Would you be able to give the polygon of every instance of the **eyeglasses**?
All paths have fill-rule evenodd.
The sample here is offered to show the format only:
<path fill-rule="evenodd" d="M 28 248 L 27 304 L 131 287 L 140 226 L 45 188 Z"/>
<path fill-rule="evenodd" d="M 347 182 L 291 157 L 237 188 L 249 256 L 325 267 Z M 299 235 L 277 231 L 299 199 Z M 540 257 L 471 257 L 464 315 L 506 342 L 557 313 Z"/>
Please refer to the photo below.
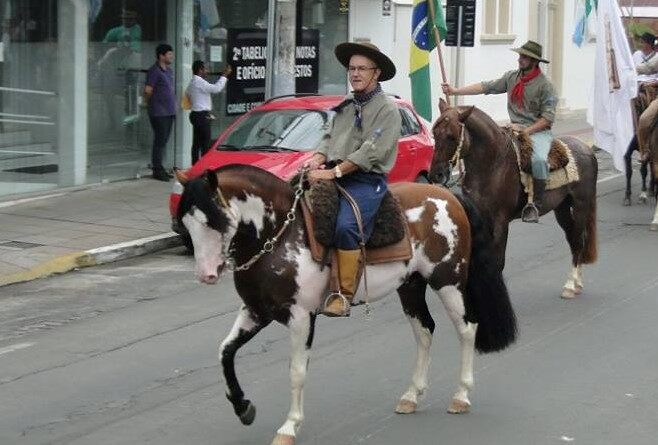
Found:
<path fill-rule="evenodd" d="M 356 66 L 349 66 L 346 70 L 350 73 L 363 73 L 370 70 L 374 70 L 379 69 L 376 67 Z"/>

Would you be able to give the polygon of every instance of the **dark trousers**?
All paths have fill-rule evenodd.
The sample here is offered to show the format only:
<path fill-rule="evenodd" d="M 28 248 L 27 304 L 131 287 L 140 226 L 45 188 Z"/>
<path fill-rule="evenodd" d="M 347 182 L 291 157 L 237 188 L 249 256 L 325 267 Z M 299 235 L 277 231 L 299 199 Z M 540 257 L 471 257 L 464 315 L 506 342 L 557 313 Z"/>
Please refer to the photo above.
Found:
<path fill-rule="evenodd" d="M 194 164 L 198 161 L 199 157 L 207 152 L 210 146 L 211 134 L 211 126 L 210 111 L 191 111 L 189 118 L 193 128 L 193 141 L 191 151 L 192 164 Z"/>
<path fill-rule="evenodd" d="M 154 135 L 152 150 L 151 164 L 153 171 L 163 171 L 164 169 L 162 162 L 163 157 L 166 145 L 170 135 L 175 116 L 149 116 Z"/>
<path fill-rule="evenodd" d="M 387 189 L 386 177 L 380 174 L 360 172 L 356 172 L 339 179 L 338 183 L 347 190 L 357 203 L 361 213 L 365 237 L 367 242 L 374 228 L 375 217 Z M 339 212 L 337 217 L 336 230 L 334 236 L 334 247 L 345 250 L 353 250 L 358 248 L 361 237 L 353 210 L 348 201 L 341 194 Z"/>

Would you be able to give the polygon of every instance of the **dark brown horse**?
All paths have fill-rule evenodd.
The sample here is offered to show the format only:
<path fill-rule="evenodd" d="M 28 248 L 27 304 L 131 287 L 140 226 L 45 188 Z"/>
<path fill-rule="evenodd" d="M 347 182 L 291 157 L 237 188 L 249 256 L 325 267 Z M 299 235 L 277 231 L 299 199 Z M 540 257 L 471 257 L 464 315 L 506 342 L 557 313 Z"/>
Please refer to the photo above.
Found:
<path fill-rule="evenodd" d="M 471 198 L 485 217 L 489 218 L 494 230 L 494 246 L 501 271 L 504 266 L 509 223 L 520 216 L 522 210 L 527 201 L 527 196 L 521 183 L 517 156 L 511 139 L 486 113 L 474 107 L 450 107 L 441 99 L 440 107 L 441 115 L 434 125 L 435 151 L 430 174 L 430 180 L 446 184 L 450 177 L 452 169 L 458 158 L 463 160 L 465 170 L 462 187 L 465 195 Z M 572 150 L 579 173 L 579 180 L 553 190 L 547 191 L 544 197 L 541 214 L 554 210 L 558 222 L 564 231 L 572 253 L 572 269 L 562 291 L 562 298 L 572 298 L 583 291 L 581 265 L 595 262 L 597 255 L 596 224 L 596 186 L 598 165 L 592 149 L 574 137 L 560 138 Z"/>
<path fill-rule="evenodd" d="M 241 422 L 248 425 L 254 421 L 255 408 L 242 391 L 235 374 L 234 359 L 238 349 L 274 320 L 289 328 L 292 347 L 290 365 L 291 391 L 292 395 L 289 414 L 274 439 L 273 445 L 292 445 L 303 419 L 303 390 L 314 332 L 315 316 L 327 291 L 329 270 L 313 260 L 308 246 L 306 230 L 298 203 L 300 188 L 294 190 L 290 185 L 264 170 L 244 165 L 228 165 L 186 184 L 177 216 L 190 234 L 193 243 L 198 279 L 211 285 L 220 278 L 225 267 L 235 270 L 234 283 L 242 304 L 232 329 L 221 345 L 219 354 L 226 382 L 226 394 Z M 464 413 L 470 409 L 469 393 L 473 386 L 473 351 L 490 352 L 503 349 L 515 340 L 516 321 L 501 272 L 496 266 L 491 249 L 491 235 L 468 198 L 458 198 L 446 189 L 428 184 L 405 184 L 392 185 L 391 190 L 399 199 L 405 214 L 412 240 L 413 256 L 410 260 L 368 265 L 366 269 L 370 301 L 382 298 L 397 290 L 403 309 L 411 324 L 417 344 L 416 364 L 411 383 L 400 399 L 395 412 L 408 414 L 416 410 L 418 398 L 426 389 L 432 337 L 435 325 L 425 300 L 428 284 L 439 295 L 460 337 L 462 366 L 458 387 L 449 406 L 451 413 Z M 363 281 L 355 296 L 355 302 L 364 302 Z"/>

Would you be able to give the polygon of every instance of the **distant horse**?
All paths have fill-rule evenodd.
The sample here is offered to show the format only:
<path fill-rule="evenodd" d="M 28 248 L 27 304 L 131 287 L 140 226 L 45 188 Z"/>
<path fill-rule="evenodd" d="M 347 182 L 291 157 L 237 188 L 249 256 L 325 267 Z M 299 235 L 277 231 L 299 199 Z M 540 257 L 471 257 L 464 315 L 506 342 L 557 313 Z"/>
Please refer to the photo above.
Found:
<path fill-rule="evenodd" d="M 650 225 L 650 231 L 658 231 L 658 114 L 652 124 L 649 133 L 647 144 L 649 152 L 649 160 L 653 170 L 652 181 L 654 197 L 656 203 L 656 207 L 653 219 Z"/>
<path fill-rule="evenodd" d="M 632 192 L 631 181 L 633 172 L 632 163 L 632 155 L 634 151 L 639 151 L 637 140 L 637 136 L 634 137 L 624 157 L 626 180 L 626 189 L 623 204 L 626 206 L 630 206 L 632 202 L 631 200 Z M 652 169 L 649 184 L 649 189 L 647 189 L 647 178 L 649 171 L 649 160 L 640 161 L 641 184 L 642 182 L 641 192 L 638 198 L 638 202 L 643 203 L 647 203 L 648 192 L 656 192 L 651 184 L 655 184 L 655 175 Z"/>
<path fill-rule="evenodd" d="M 493 227 L 494 247 L 499 267 L 504 268 L 509 223 L 520 216 L 522 210 L 527 201 L 527 196 L 521 183 L 518 158 L 511 138 L 484 112 L 474 107 L 448 107 L 442 99 L 440 105 L 441 115 L 434 125 L 435 151 L 430 174 L 430 180 L 445 184 L 450 178 L 452 168 L 459 159 L 463 160 L 465 170 L 462 187 L 464 194 L 472 199 L 485 218 L 489 218 Z M 598 165 L 592 150 L 576 138 L 566 137 L 561 139 L 572 151 L 578 168 L 579 180 L 545 193 L 541 214 L 554 210 L 558 222 L 564 231 L 572 253 L 572 269 L 560 295 L 564 298 L 573 298 L 582 292 L 583 287 L 581 265 L 595 262 L 597 255 L 596 224 L 596 185 Z"/>
<path fill-rule="evenodd" d="M 292 397 L 289 414 L 272 442 L 276 445 L 293 444 L 303 418 L 303 390 L 314 332 L 316 315 L 326 294 L 330 271 L 312 259 L 308 245 L 306 228 L 298 204 L 301 186 L 293 189 L 290 184 L 261 169 L 243 165 L 228 165 L 186 184 L 181 200 L 178 217 L 188 230 L 193 242 L 197 277 L 203 283 L 214 284 L 226 267 L 233 270 L 236 290 L 243 302 L 231 331 L 221 344 L 219 354 L 226 383 L 226 394 L 242 424 L 251 424 L 255 417 L 255 406 L 245 397 L 236 377 L 234 361 L 237 350 L 271 322 L 276 321 L 289 328 L 292 348 L 290 366 Z M 391 189 L 403 208 L 412 240 L 413 256 L 409 260 L 366 266 L 370 302 L 381 299 L 397 289 L 403 310 L 410 321 L 417 343 L 417 356 L 411 384 L 402 396 L 396 409 L 399 414 L 416 412 L 418 397 L 426 390 L 430 348 L 435 325 L 425 300 L 427 284 L 437 292 L 460 337 L 461 345 L 461 372 L 458 387 L 448 408 L 451 413 L 465 413 L 470 409 L 469 392 L 473 386 L 473 368 L 474 348 L 481 352 L 501 351 L 516 339 L 516 320 L 503 279 L 493 260 L 490 232 L 467 199 L 459 199 L 445 189 L 431 184 L 395 184 Z M 364 286 L 360 286 L 353 303 L 364 303 Z"/>

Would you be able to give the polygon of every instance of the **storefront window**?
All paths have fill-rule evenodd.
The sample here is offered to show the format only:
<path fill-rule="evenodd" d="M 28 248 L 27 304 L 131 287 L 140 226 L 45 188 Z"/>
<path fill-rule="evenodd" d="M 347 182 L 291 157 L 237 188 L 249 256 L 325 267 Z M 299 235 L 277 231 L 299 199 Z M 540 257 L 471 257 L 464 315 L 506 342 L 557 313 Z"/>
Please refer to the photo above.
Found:
<path fill-rule="evenodd" d="M 104 1 L 98 11 L 90 10 L 90 22 L 88 56 L 89 63 L 88 76 L 89 87 L 88 100 L 88 183 L 135 177 L 149 172 L 152 135 L 147 111 L 142 105 L 141 95 L 144 87 L 146 72 L 155 61 L 155 48 L 159 43 L 167 42 L 174 46 L 173 30 L 169 30 L 168 20 L 175 20 L 175 15 L 170 14 L 175 8 L 175 0 Z M 175 138 L 172 131 L 169 146 L 173 145 Z M 166 165 L 173 165 L 170 158 Z"/>
<path fill-rule="evenodd" d="M 58 110 L 57 95 L 57 78 L 59 58 L 57 39 L 57 5 L 55 0 L 1 0 L 0 5 L 1 38 L 0 43 L 0 195 L 20 194 L 55 188 L 58 183 L 57 114 Z"/>

